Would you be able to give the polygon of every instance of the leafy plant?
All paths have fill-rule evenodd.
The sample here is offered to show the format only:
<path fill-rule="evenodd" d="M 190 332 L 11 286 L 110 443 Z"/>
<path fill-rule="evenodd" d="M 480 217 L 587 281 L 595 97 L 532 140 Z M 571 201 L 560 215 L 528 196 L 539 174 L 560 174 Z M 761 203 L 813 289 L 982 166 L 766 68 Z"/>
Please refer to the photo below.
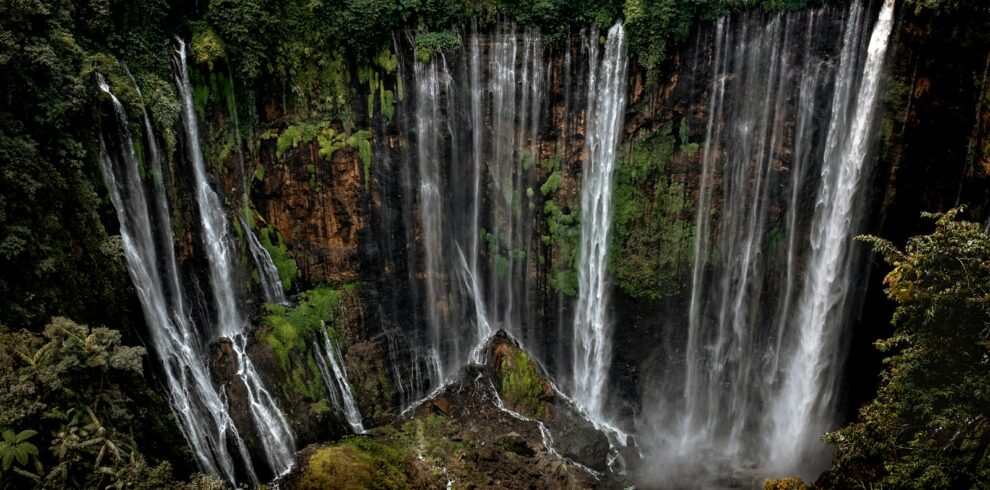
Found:
<path fill-rule="evenodd" d="M 875 344 L 886 356 L 881 388 L 874 399 L 860 409 L 858 421 L 824 436 L 836 449 L 832 468 L 819 480 L 827 486 L 839 488 L 871 487 L 912 488 L 976 488 L 990 485 L 990 392 L 986 388 L 990 373 L 990 274 L 990 238 L 980 224 L 959 220 L 962 207 L 943 213 L 924 215 L 936 221 L 933 233 L 910 238 L 903 251 L 887 240 L 871 236 L 861 237 L 893 267 L 884 280 L 888 297 L 897 304 L 892 321 L 894 335 Z"/>
<path fill-rule="evenodd" d="M 38 482 L 43 472 L 43 468 L 39 458 L 38 448 L 28 440 L 38 434 L 33 430 L 25 430 L 17 433 L 9 429 L 2 432 L 3 440 L 0 444 L 0 463 L 2 463 L 2 473 L 12 472 Z M 29 463 L 33 463 L 34 472 L 29 471 L 27 467 Z"/>
<path fill-rule="evenodd" d="M 415 41 L 415 48 L 417 60 L 423 63 L 427 63 L 435 53 L 453 51 L 459 48 L 461 44 L 461 38 L 451 31 L 441 31 L 417 34 Z"/>

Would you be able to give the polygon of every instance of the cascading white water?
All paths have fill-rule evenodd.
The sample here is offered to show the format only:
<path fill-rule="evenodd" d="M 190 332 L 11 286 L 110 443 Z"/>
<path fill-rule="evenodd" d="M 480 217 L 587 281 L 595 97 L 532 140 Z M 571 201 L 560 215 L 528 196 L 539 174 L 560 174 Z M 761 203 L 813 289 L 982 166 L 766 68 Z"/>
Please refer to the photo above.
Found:
<path fill-rule="evenodd" d="M 241 222 L 243 233 L 246 238 L 251 256 L 256 268 L 265 301 L 270 304 L 289 305 L 278 271 L 273 262 L 271 256 L 246 222 L 242 217 Z"/>
<path fill-rule="evenodd" d="M 531 214 L 522 210 L 531 206 L 537 157 L 539 109 L 543 90 L 542 46 L 538 31 L 501 23 L 493 37 L 472 31 L 463 56 L 450 63 L 444 53 L 414 64 L 414 122 L 417 218 L 421 249 L 415 260 L 422 266 L 429 346 L 442 361 L 442 375 L 477 357 L 480 345 L 499 327 L 519 334 L 523 328 L 534 329 L 526 276 L 533 267 L 527 252 L 532 235 Z"/>
<path fill-rule="evenodd" d="M 643 438 L 659 473 L 687 477 L 753 473 L 753 468 L 813 478 L 829 460 L 819 436 L 834 423 L 839 373 L 844 359 L 841 339 L 849 316 L 850 283 L 854 278 L 852 236 L 866 209 L 858 203 L 872 131 L 878 85 L 891 24 L 892 0 L 883 5 L 868 48 L 864 42 L 872 21 L 861 1 L 843 8 L 827 7 L 786 14 L 747 13 L 718 20 L 713 29 L 711 49 L 693 53 L 711 68 L 695 222 L 691 282 L 685 329 L 666 332 L 657 378 L 648 395 L 650 411 L 641 422 L 651 436 Z"/>
<path fill-rule="evenodd" d="M 594 420 L 602 420 L 604 404 L 607 393 L 607 378 L 611 355 L 611 342 L 609 318 L 607 258 L 613 206 L 612 199 L 613 175 L 626 102 L 625 83 L 626 61 L 624 31 L 620 22 L 609 30 L 600 62 L 597 35 L 589 36 L 589 67 L 588 100 L 586 116 L 586 159 L 583 167 L 581 205 L 581 243 L 578 267 L 579 287 L 574 323 L 574 345 L 573 384 L 574 397 Z"/>
<path fill-rule="evenodd" d="M 233 258 L 233 248 L 227 233 L 227 221 L 222 203 L 209 184 L 204 161 L 200 147 L 198 125 L 187 66 L 185 42 L 177 40 L 179 46 L 176 61 L 177 82 L 182 106 L 181 115 L 186 138 L 187 155 L 192 165 L 195 184 L 195 199 L 199 210 L 203 244 L 208 258 L 210 282 L 216 317 L 213 335 L 228 338 L 235 356 L 238 377 L 245 386 L 248 398 L 248 408 L 257 429 L 260 442 L 268 463 L 275 474 L 281 475 L 290 469 L 294 461 L 295 443 L 290 427 L 270 394 L 265 388 L 251 360 L 246 354 L 247 338 L 244 332 L 247 322 L 243 315 L 236 298 L 237 287 L 234 283 Z"/>
<path fill-rule="evenodd" d="M 112 202 L 117 212 L 129 272 L 140 300 L 154 349 L 159 358 L 168 389 L 168 396 L 180 428 L 201 468 L 232 482 L 236 481 L 234 460 L 228 449 L 228 438 L 235 444 L 250 482 L 257 483 L 248 453 L 238 432 L 230 418 L 225 397 L 212 386 L 209 369 L 198 338 L 187 311 L 174 251 L 174 240 L 162 178 L 162 157 L 146 110 L 144 116 L 147 144 L 146 168 L 153 182 L 154 210 L 150 210 L 123 107 L 100 76 L 99 87 L 110 96 L 114 106 L 118 145 L 117 151 L 110 151 L 102 134 L 100 140 L 102 168 Z"/>
<path fill-rule="evenodd" d="M 787 469 L 800 465 L 814 448 L 818 435 L 829 427 L 833 417 L 838 370 L 835 362 L 841 344 L 842 327 L 851 276 L 852 240 L 856 219 L 854 210 L 865 170 L 882 72 L 893 22 L 894 0 L 885 0 L 870 38 L 857 94 L 851 105 L 851 116 L 839 119 L 834 114 L 830 134 L 837 143 L 838 151 L 826 152 L 814 218 L 811 228 L 811 250 L 801 297 L 799 302 L 796 329 L 797 341 L 783 370 L 783 385 L 772 411 L 774 426 L 771 459 L 778 468 Z M 832 127 L 844 134 L 832 134 Z M 836 107 L 835 114 L 845 112 Z"/>
<path fill-rule="evenodd" d="M 429 337 L 434 350 L 439 353 L 444 350 L 442 346 L 446 340 L 453 343 L 449 357 L 455 357 L 458 347 L 459 336 L 453 335 L 446 338 L 448 323 L 448 308 L 445 304 L 449 299 L 446 294 L 446 272 L 443 267 L 445 252 L 442 224 L 443 218 L 439 153 L 440 139 L 439 95 L 441 82 L 446 85 L 449 78 L 445 63 L 439 67 L 433 62 L 426 64 L 417 62 L 414 66 L 416 85 L 416 112 L 417 158 L 420 181 L 418 187 L 420 234 L 423 245 L 426 294 L 426 312 L 429 324 Z M 445 363 L 440 363 L 441 370 L 438 374 L 438 380 L 443 380 Z"/>
<path fill-rule="evenodd" d="M 314 344 L 314 352 L 326 386 L 336 409 L 343 415 L 354 433 L 361 434 L 365 432 L 361 414 L 352 392 L 343 363 L 343 359 L 336 338 L 331 338 L 324 326 L 321 330 L 323 343 L 322 347 L 323 355 L 319 355 L 320 349 Z M 329 370 L 324 359 L 328 359 L 330 363 Z"/>

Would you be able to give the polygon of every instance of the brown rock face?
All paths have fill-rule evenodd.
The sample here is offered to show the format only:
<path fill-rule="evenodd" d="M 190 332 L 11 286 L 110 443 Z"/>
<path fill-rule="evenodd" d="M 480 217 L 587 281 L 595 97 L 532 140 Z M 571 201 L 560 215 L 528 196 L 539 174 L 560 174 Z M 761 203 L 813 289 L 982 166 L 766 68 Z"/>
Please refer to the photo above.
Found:
<path fill-rule="evenodd" d="M 362 163 L 356 151 L 349 149 L 338 150 L 328 159 L 320 156 L 317 142 L 309 142 L 288 150 L 280 160 L 275 154 L 275 142 L 271 140 L 262 145 L 259 161 L 266 171 L 262 187 L 264 215 L 270 224 L 280 231 L 290 248 L 304 281 L 311 284 L 324 282 L 339 283 L 360 280 L 359 232 L 365 227 L 367 214 L 362 177 Z"/>

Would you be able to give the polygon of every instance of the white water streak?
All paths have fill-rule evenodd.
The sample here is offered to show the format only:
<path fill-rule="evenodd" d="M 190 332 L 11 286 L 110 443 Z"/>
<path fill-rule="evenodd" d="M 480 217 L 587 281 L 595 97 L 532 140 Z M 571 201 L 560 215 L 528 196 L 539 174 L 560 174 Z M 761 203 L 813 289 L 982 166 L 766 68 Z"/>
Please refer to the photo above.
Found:
<path fill-rule="evenodd" d="M 612 180 L 626 103 L 625 83 L 626 61 L 624 30 L 620 22 L 609 30 L 603 55 L 599 61 L 598 35 L 594 32 L 589 36 L 589 67 L 588 98 L 586 118 L 586 159 L 583 167 L 581 209 L 581 242 L 578 268 L 579 290 L 574 323 L 574 363 L 573 368 L 574 396 L 594 420 L 602 420 L 604 403 L 607 392 L 607 379 L 611 356 L 611 336 L 608 315 L 608 289 L 607 264 L 609 237 L 613 213 Z"/>
<path fill-rule="evenodd" d="M 841 329 L 835 320 L 842 321 L 849 288 L 852 233 L 855 221 L 854 210 L 869 149 L 882 71 L 893 21 L 894 0 L 885 0 L 870 39 L 858 92 L 850 121 L 840 123 L 845 134 L 839 151 L 826 154 L 814 220 L 812 225 L 811 252 L 803 292 L 799 304 L 799 339 L 784 371 L 785 375 L 781 394 L 773 408 L 775 427 L 772 460 L 784 469 L 797 464 L 830 420 L 835 401 L 834 388 L 837 371 L 834 360 L 841 343 Z"/>

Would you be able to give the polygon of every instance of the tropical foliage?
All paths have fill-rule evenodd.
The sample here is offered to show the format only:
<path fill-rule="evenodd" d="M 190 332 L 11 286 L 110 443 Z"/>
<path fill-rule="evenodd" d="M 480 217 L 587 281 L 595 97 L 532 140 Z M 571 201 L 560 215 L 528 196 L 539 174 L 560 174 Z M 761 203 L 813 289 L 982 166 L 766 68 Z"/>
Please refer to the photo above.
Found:
<path fill-rule="evenodd" d="M 873 487 L 896 488 L 981 488 L 990 484 L 990 365 L 990 237 L 980 224 L 960 220 L 961 208 L 944 213 L 926 215 L 935 220 L 935 229 L 931 234 L 911 238 L 903 251 L 888 241 L 872 236 L 862 237 L 894 268 L 885 278 L 888 297 L 898 304 L 893 317 L 894 334 L 876 344 L 887 356 L 880 389 L 875 399 L 860 409 L 858 421 L 826 436 L 826 440 L 836 445 L 834 465 L 819 483 L 838 488 Z"/>
<path fill-rule="evenodd" d="M 162 454 L 146 455 L 139 450 L 140 442 L 151 440 L 179 442 L 169 413 L 155 407 L 168 407 L 147 385 L 143 376 L 144 347 L 122 346 L 120 332 L 102 327 L 91 328 L 63 318 L 53 318 L 45 327 L 43 336 L 23 330 L 14 332 L 0 326 L 0 441 L 0 482 L 9 488 L 42 484 L 49 487 L 150 488 L 171 482 L 172 467 L 169 462 L 149 463 L 149 458 L 161 459 Z M 135 434 L 135 427 L 143 428 Z"/>

